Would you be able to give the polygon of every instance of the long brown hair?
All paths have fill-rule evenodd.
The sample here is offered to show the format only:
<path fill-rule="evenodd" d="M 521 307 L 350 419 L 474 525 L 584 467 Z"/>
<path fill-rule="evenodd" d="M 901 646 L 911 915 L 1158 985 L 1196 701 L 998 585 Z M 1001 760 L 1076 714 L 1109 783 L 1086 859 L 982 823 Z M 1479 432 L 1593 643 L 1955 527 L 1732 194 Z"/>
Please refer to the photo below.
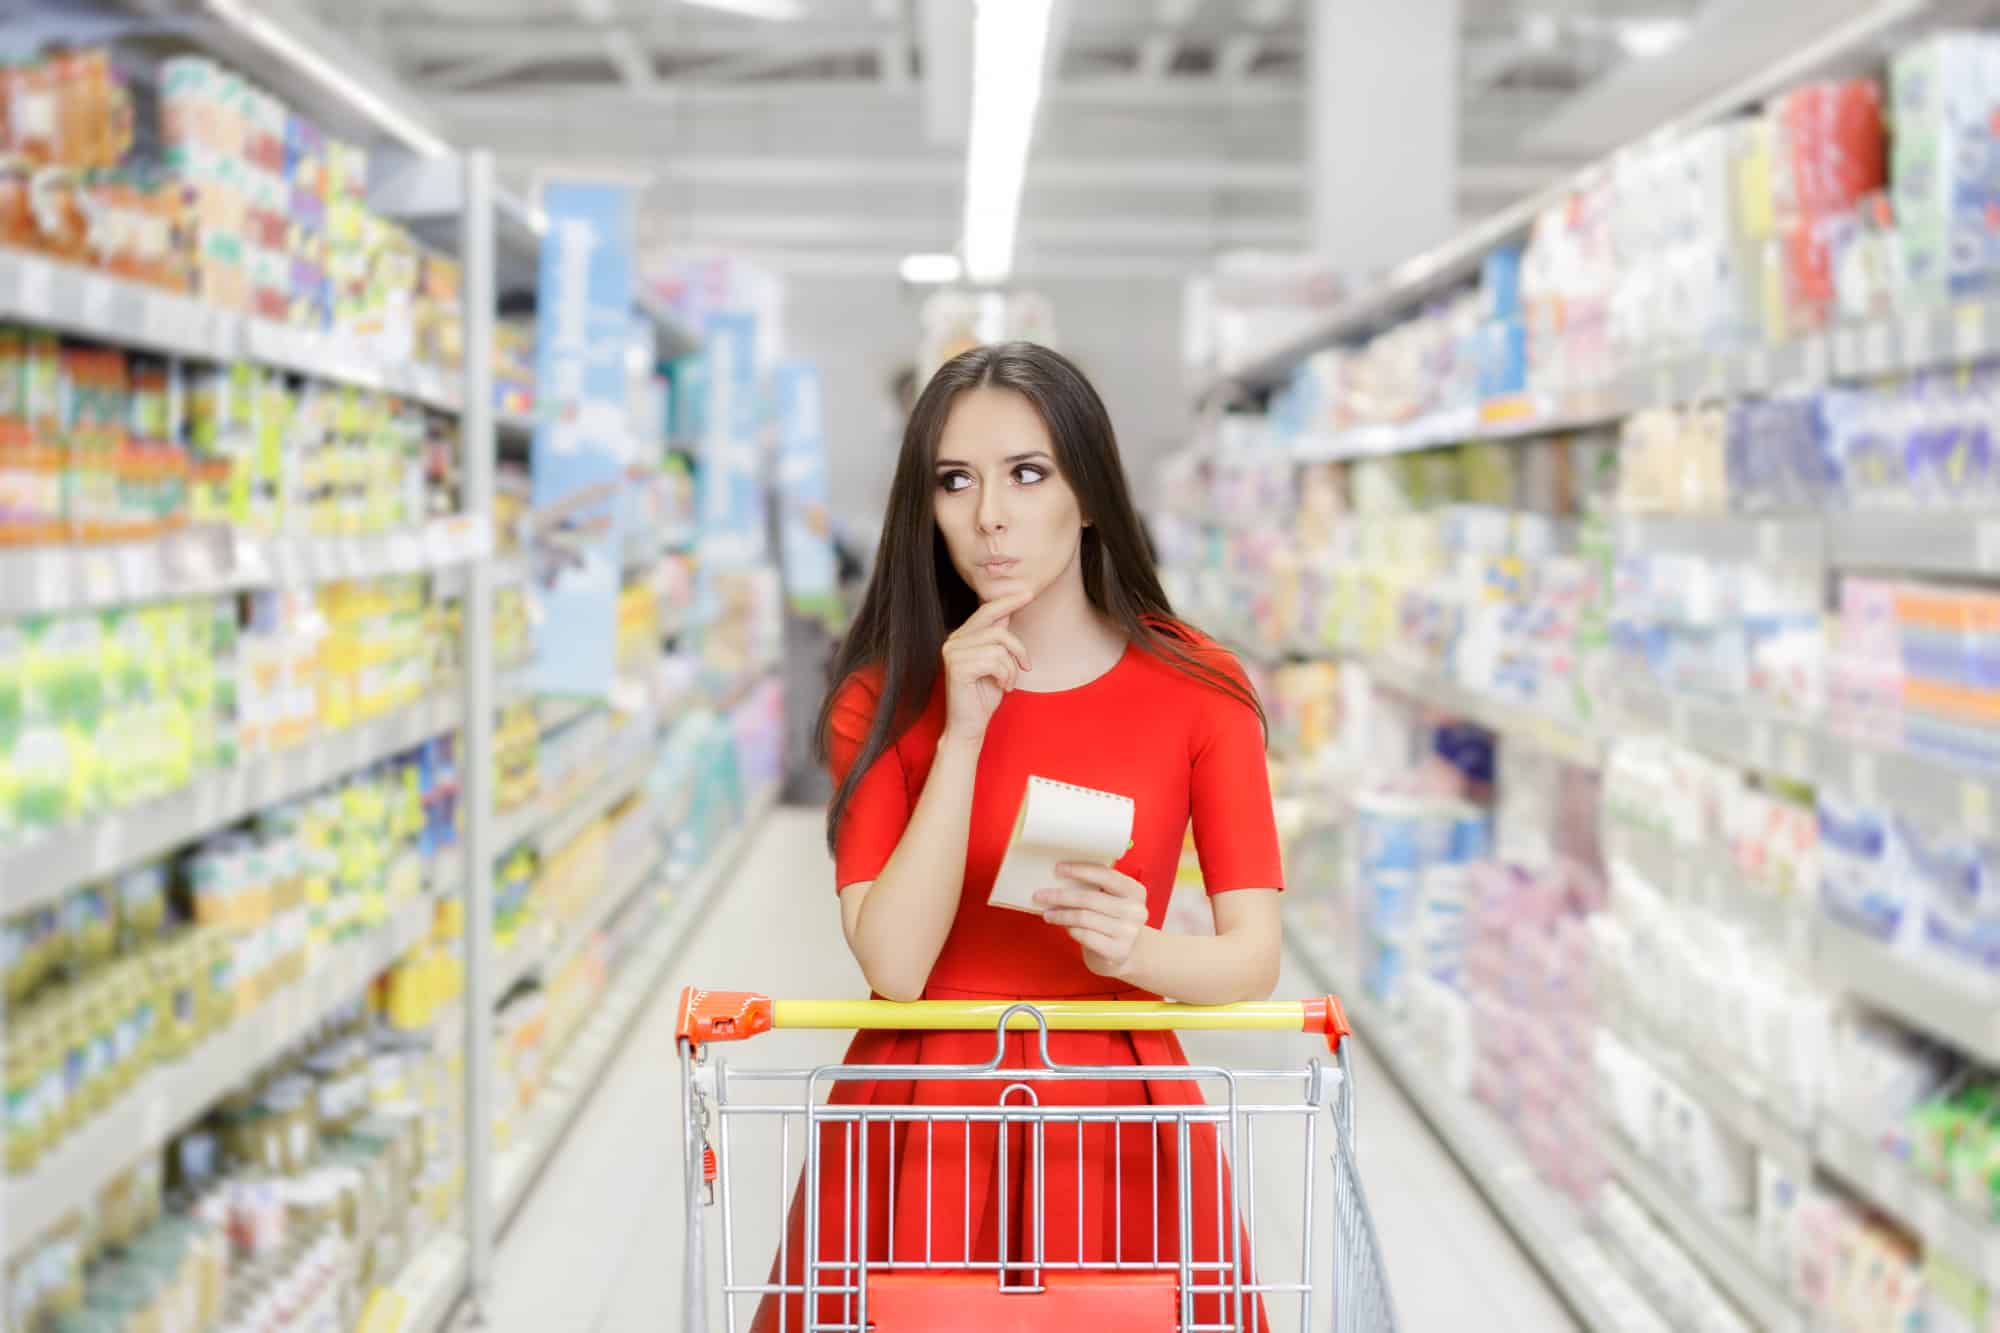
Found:
<path fill-rule="evenodd" d="M 940 437 L 958 396 L 971 389 L 990 386 L 1018 392 L 1037 410 L 1050 436 L 1057 465 L 1091 523 L 1082 530 L 1080 557 L 1083 582 L 1090 603 L 1143 650 L 1264 714 L 1254 692 L 1199 646 L 1202 640 L 1175 617 L 1159 580 L 1151 548 L 1133 504 L 1109 414 L 1095 389 L 1071 361 L 1046 347 L 1028 342 L 1007 342 L 966 351 L 940 368 L 923 391 L 906 426 L 872 575 L 861 606 L 836 656 L 830 691 L 820 710 L 815 743 L 822 763 L 829 756 L 833 702 L 840 689 L 858 670 L 880 666 L 883 680 L 873 721 L 860 753 L 829 804 L 828 839 L 833 843 L 848 801 L 862 776 L 924 709 L 939 675 L 944 640 L 976 610 L 980 600 L 955 570 L 934 513 L 934 462 Z"/>

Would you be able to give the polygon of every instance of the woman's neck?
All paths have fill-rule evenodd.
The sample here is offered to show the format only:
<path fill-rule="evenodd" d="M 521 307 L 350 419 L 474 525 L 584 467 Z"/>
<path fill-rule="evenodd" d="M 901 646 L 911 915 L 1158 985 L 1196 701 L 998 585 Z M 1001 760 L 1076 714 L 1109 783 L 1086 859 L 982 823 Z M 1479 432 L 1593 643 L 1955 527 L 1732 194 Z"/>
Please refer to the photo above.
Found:
<path fill-rule="evenodd" d="M 1082 583 L 1080 565 L 1072 565 L 1068 572 L 1011 618 L 1010 629 L 1020 639 L 1034 668 L 1021 683 L 1028 690 L 1061 690 L 1092 680 L 1115 664 L 1125 647 L 1125 635 L 1115 626 L 1106 621 L 1090 602 Z"/>

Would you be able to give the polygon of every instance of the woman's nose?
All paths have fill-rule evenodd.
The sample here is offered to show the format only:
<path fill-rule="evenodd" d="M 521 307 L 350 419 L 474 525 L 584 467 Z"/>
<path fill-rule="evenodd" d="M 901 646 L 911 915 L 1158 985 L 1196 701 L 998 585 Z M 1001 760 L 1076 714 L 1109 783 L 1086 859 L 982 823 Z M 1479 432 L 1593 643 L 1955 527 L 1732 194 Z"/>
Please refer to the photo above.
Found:
<path fill-rule="evenodd" d="M 1004 531 L 1007 525 L 1001 494 L 996 488 L 982 488 L 977 514 L 977 526 L 982 533 L 995 533 Z"/>

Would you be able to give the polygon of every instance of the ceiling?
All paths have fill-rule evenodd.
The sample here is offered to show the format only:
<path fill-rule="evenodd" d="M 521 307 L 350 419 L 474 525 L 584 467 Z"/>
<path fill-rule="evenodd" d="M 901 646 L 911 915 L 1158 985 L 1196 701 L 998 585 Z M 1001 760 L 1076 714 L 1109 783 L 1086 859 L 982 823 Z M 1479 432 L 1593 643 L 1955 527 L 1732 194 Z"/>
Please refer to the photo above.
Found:
<path fill-rule="evenodd" d="M 526 186 L 545 171 L 589 171 L 643 183 L 648 244 L 748 252 L 787 272 L 890 272 L 909 251 L 955 249 L 959 227 L 970 64 L 970 0 L 736 0 L 796 11 L 789 19 L 754 18 L 681 0 L 313 0 L 321 19 L 355 40 L 434 110 L 458 142 L 496 147 L 504 174 Z M 1058 6 L 1056 51 L 1026 182 L 1018 267 L 1023 276 L 1183 273 L 1227 248 L 1296 249 L 1306 244 L 1304 51 L 1308 5 L 1343 0 L 1071 0 Z M 1461 215 L 1475 217 L 1530 191 L 1603 147 L 1571 133 L 1551 142 L 1536 135 L 1643 48 L 1647 21 L 1688 19 L 1696 9 L 1764 8 L 1753 0 L 1461 0 Z M 1776 8 L 1812 10 L 1855 0 L 1800 0 Z"/>

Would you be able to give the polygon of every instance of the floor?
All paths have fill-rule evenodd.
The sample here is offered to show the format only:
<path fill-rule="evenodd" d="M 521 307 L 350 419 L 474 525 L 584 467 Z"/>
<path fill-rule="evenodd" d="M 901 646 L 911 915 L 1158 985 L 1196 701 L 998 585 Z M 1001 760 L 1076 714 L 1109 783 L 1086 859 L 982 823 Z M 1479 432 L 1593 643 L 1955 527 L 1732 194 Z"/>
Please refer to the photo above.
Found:
<path fill-rule="evenodd" d="M 735 878 L 672 970 L 668 983 L 501 1245 L 486 1326 L 501 1333 L 652 1333 L 683 1326 L 685 1205 L 677 1145 L 680 1087 L 673 1033 L 673 1001 L 684 983 L 803 997 L 862 994 L 860 976 L 840 941 L 818 812 L 782 810 L 765 822 Z M 1401 1326 L 1408 1333 L 1477 1328 L 1495 1333 L 1559 1333 L 1577 1326 L 1455 1164 L 1393 1087 L 1373 1075 L 1365 1051 L 1357 1072 L 1360 1162 Z M 771 1219 L 784 1188 L 774 1151 L 731 1151 L 737 1182 L 738 1251 L 745 1269 L 762 1270 L 775 1242 Z M 1187 1042 L 1191 1059 L 1268 1068 L 1302 1065 L 1312 1052 L 1295 1037 L 1276 1034 L 1246 1047 L 1244 1038 Z M 835 1034 L 787 1032 L 740 1049 L 735 1064 L 795 1068 L 838 1059 L 843 1041 Z M 1258 1134 L 1256 1173 L 1266 1182 L 1302 1179 L 1303 1143 L 1272 1125 Z M 1299 1244 L 1299 1195 L 1282 1211 L 1268 1191 L 1259 1195 L 1257 1254 Z M 1303 973 L 1289 959 L 1280 995 L 1309 992 Z M 719 1227 L 710 1222 L 711 1269 L 720 1274 Z M 726 1327 L 718 1298 L 711 1298 L 710 1328 Z M 1272 1312 L 1274 1324 L 1296 1326 L 1296 1309 Z M 1313 1326 L 1329 1326 L 1322 1306 Z"/>

